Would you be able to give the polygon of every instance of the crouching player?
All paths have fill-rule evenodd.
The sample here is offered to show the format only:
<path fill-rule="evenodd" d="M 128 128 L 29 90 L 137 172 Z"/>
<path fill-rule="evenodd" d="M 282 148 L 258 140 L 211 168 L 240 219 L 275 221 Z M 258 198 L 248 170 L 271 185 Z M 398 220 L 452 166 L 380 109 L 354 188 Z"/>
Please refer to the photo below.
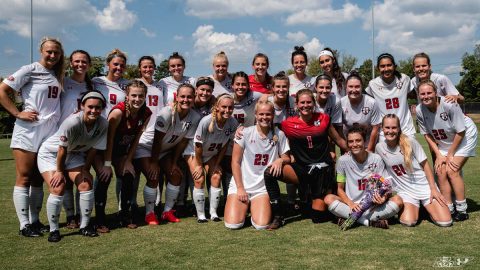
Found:
<path fill-rule="evenodd" d="M 244 129 L 242 138 L 235 140 L 232 156 L 232 165 L 233 181 L 230 182 L 224 216 L 226 227 L 232 229 L 239 229 L 243 227 L 247 211 L 250 204 L 251 220 L 252 225 L 257 229 L 265 229 L 270 222 L 271 216 L 270 200 L 265 186 L 264 177 L 265 170 L 269 170 L 270 174 L 277 178 L 281 176 L 283 164 L 290 162 L 289 154 L 289 148 L 286 137 L 283 132 L 274 127 L 273 121 L 274 115 L 274 105 L 269 101 L 259 101 L 255 107 L 255 111 L 256 125 Z"/>
<path fill-rule="evenodd" d="M 68 178 L 75 182 L 80 193 L 80 204 L 81 215 L 80 234 L 91 237 L 98 236 L 96 232 L 89 224 L 90 216 L 93 208 L 94 200 L 94 195 L 92 181 L 93 178 L 89 171 L 97 149 L 101 150 L 105 150 L 108 125 L 107 120 L 100 115 L 106 104 L 105 99 L 101 93 L 96 91 L 91 91 L 84 94 L 81 100 L 81 105 L 82 111 L 71 115 L 62 123 L 58 131 L 43 143 L 39 151 L 37 163 L 39 170 L 49 187 L 50 193 L 46 204 L 48 219 L 50 226 L 50 234 L 48 238 L 48 242 L 57 242 L 61 240 L 59 229 L 59 217 L 62 205 L 65 188 L 65 184 Z"/>
<path fill-rule="evenodd" d="M 361 207 L 359 203 L 365 195 L 366 180 L 373 174 L 384 175 L 384 163 L 380 156 L 374 153 L 367 152 L 365 148 L 366 133 L 363 128 L 353 126 L 347 133 L 347 144 L 350 151 L 349 153 L 340 157 L 336 165 L 337 175 L 337 195 L 330 194 L 325 197 L 325 202 L 328 206 L 329 211 L 339 218 L 338 224 L 341 225 L 344 220 L 348 218 L 351 212 L 356 211 L 360 211 Z M 365 211 L 363 215 L 356 221 L 362 225 L 388 229 L 388 224 L 387 219 L 397 214 L 402 206 L 402 201 L 400 197 L 396 195 L 390 198 L 387 194 L 383 196 L 375 193 L 373 200 L 375 207 L 370 210 Z"/>

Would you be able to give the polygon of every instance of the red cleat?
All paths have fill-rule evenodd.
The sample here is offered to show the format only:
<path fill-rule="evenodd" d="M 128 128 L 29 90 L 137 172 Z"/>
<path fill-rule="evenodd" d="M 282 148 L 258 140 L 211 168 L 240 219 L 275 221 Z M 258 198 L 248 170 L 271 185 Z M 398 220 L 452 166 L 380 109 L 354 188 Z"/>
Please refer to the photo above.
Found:
<path fill-rule="evenodd" d="M 174 214 L 175 210 L 169 210 L 171 211 L 163 212 L 161 218 L 162 220 L 175 223 L 180 222 L 180 218 L 179 220 Z"/>
<path fill-rule="evenodd" d="M 151 212 L 145 216 L 145 222 L 149 225 L 158 225 L 159 223 L 159 222 L 154 212 Z"/>

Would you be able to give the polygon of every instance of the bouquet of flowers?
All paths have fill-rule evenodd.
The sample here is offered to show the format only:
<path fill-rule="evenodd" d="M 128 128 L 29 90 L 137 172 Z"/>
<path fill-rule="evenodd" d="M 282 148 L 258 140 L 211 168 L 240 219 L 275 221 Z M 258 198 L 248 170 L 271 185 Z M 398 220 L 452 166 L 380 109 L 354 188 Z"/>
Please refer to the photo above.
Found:
<path fill-rule="evenodd" d="M 366 211 L 374 206 L 373 199 L 375 193 L 380 194 L 378 195 L 383 196 L 386 194 L 391 194 L 392 190 L 392 184 L 390 180 L 385 178 L 380 175 L 375 173 L 370 176 L 366 184 L 365 195 L 360 202 L 360 206 L 361 210 L 352 212 L 349 217 L 342 225 L 341 223 L 340 229 L 345 231 L 353 225 L 363 214 Z"/>

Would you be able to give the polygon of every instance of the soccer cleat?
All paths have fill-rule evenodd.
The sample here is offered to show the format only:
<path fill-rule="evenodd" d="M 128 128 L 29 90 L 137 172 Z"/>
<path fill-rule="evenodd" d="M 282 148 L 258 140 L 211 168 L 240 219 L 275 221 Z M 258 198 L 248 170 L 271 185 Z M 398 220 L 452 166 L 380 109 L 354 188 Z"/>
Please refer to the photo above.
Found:
<path fill-rule="evenodd" d="M 79 231 L 80 234 L 87 237 L 95 237 L 99 236 L 95 229 L 90 225 L 84 228 L 81 228 Z"/>
<path fill-rule="evenodd" d="M 43 224 L 38 220 L 37 221 L 31 224 L 32 229 L 36 230 L 41 233 L 45 233 L 49 232 L 50 228 L 50 227 Z"/>
<path fill-rule="evenodd" d="M 42 236 L 42 234 L 33 228 L 32 228 L 31 224 L 27 224 L 23 229 L 19 230 L 19 235 L 21 235 L 27 237 L 37 237 Z"/>
<path fill-rule="evenodd" d="M 145 216 L 145 221 L 147 225 L 159 225 L 159 222 L 157 218 L 155 213 L 153 212 L 151 212 Z"/>
<path fill-rule="evenodd" d="M 337 224 L 338 226 L 342 226 L 342 225 L 346 220 L 346 219 L 339 217 L 337 219 Z"/>
<path fill-rule="evenodd" d="M 49 242 L 59 242 L 61 240 L 61 236 L 59 230 L 55 230 L 55 231 L 50 232 L 48 239 Z"/>
<path fill-rule="evenodd" d="M 384 219 L 379 219 L 381 220 L 374 221 L 370 221 L 369 225 L 372 227 L 376 228 L 387 229 L 389 228 L 388 221 Z"/>
<path fill-rule="evenodd" d="M 455 213 L 453 216 L 454 220 L 458 222 L 468 220 L 469 218 L 469 217 L 468 213 L 456 212 Z"/>
<path fill-rule="evenodd" d="M 74 229 L 79 228 L 79 225 L 75 216 L 68 216 L 67 219 L 66 228 L 70 229 Z"/>
<path fill-rule="evenodd" d="M 200 223 L 206 223 L 209 221 L 206 219 L 198 219 L 197 222 Z"/>
<path fill-rule="evenodd" d="M 163 212 L 161 218 L 164 221 L 171 222 L 175 223 L 180 222 L 180 218 L 179 220 L 174 214 L 175 210 L 171 210 L 169 211 Z"/>
<path fill-rule="evenodd" d="M 214 222 L 218 222 L 222 221 L 219 217 L 215 216 L 210 218 L 212 219 L 211 220 Z"/>
<path fill-rule="evenodd" d="M 267 226 L 267 230 L 274 230 L 278 229 L 283 226 L 285 222 L 283 217 L 281 216 L 276 216 L 272 219 L 274 220 Z"/>
<path fill-rule="evenodd" d="M 110 229 L 105 225 L 97 225 L 96 227 L 96 231 L 99 233 L 109 233 L 110 231 Z"/>

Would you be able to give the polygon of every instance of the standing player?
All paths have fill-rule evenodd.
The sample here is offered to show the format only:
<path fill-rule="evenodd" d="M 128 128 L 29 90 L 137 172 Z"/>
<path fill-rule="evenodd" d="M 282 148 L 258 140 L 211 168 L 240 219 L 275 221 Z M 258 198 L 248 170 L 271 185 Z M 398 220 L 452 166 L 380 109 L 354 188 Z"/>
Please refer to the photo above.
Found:
<path fill-rule="evenodd" d="M 348 130 L 353 127 L 358 126 L 363 128 L 366 132 L 365 146 L 369 152 L 374 152 L 376 143 L 377 143 L 379 130 L 381 121 L 380 113 L 375 100 L 370 96 L 362 94 L 363 83 L 361 78 L 357 72 L 353 72 L 347 77 L 346 86 L 347 96 L 341 98 L 342 117 L 343 127 L 343 134 L 346 136 Z"/>
<path fill-rule="evenodd" d="M 80 235 L 91 237 L 99 236 L 89 224 L 90 216 L 93 209 L 94 200 L 93 183 L 93 177 L 89 172 L 95 156 L 96 149 L 105 150 L 108 122 L 101 115 L 101 111 L 105 108 L 106 102 L 101 93 L 96 91 L 91 91 L 84 94 L 81 100 L 82 111 L 70 115 L 61 125 L 57 132 L 43 143 L 38 153 L 38 168 L 49 188 L 50 192 L 46 206 L 50 229 L 49 242 L 57 242 L 61 240 L 59 229 L 59 221 L 66 181 L 73 181 L 80 192 L 80 206 L 81 214 Z"/>
<path fill-rule="evenodd" d="M 283 225 L 283 216 L 280 204 L 280 189 L 277 181 L 279 180 L 287 183 L 300 184 L 304 191 L 309 186 L 312 199 L 312 221 L 316 223 L 325 219 L 325 212 L 327 207 L 323 200 L 326 195 L 333 192 L 335 184 L 333 164 L 333 160 L 329 152 L 329 138 L 333 140 L 339 145 L 342 150 L 347 151 L 347 147 L 345 142 L 330 123 L 330 118 L 327 114 L 314 112 L 315 100 L 312 91 L 308 89 L 297 91 L 296 100 L 296 104 L 299 115 L 289 118 L 281 123 L 281 128 L 288 139 L 290 144 L 291 153 L 296 162 L 283 167 L 282 173 L 283 177 L 273 175 L 268 171 L 265 172 L 265 184 L 269 195 L 272 208 L 272 213 L 274 217 L 273 221 L 270 225 L 270 229 L 276 229 Z"/>
<path fill-rule="evenodd" d="M 147 125 L 151 116 L 151 112 L 145 103 L 147 92 L 147 88 L 145 84 L 138 80 L 133 80 L 127 85 L 125 101 L 115 105 L 109 114 L 108 119 L 108 132 L 107 145 L 104 155 L 104 164 L 96 164 L 99 173 L 97 186 L 95 191 L 96 209 L 98 228 L 101 232 L 108 232 L 109 230 L 105 222 L 105 208 L 107 200 L 107 193 L 109 184 L 112 177 L 112 164 L 115 170 L 115 174 L 123 178 L 120 184 L 121 204 L 120 219 L 122 225 L 132 229 L 137 227 L 135 219 L 136 211 L 135 207 L 131 207 L 134 187 L 135 169 L 132 162 L 140 136 Z M 130 210 L 130 217 L 128 214 Z"/>
<path fill-rule="evenodd" d="M 445 102 L 453 102 L 462 103 L 464 102 L 464 98 L 458 91 L 449 78 L 442 74 L 433 73 L 431 69 L 430 58 L 426 53 L 422 52 L 414 55 L 412 62 L 413 68 L 416 76 L 411 79 L 411 87 L 416 91 L 418 96 L 418 87 L 422 81 L 431 80 L 435 85 L 437 89 L 437 95 L 445 97 Z M 421 101 L 419 97 L 419 102 Z"/>
<path fill-rule="evenodd" d="M 397 71 L 395 61 L 392 55 L 387 53 L 383 53 L 377 57 L 377 67 L 380 72 L 380 76 L 370 81 L 368 86 L 365 91 L 376 100 L 379 109 L 382 117 L 388 114 L 394 114 L 398 116 L 401 124 L 401 128 L 405 135 L 406 135 L 414 139 L 415 129 L 410 111 L 408 105 L 408 101 L 407 97 L 409 92 L 412 91 L 410 87 L 410 79 L 408 76 Z M 381 131 L 379 141 L 383 141 L 384 139 L 383 131 Z"/>
<path fill-rule="evenodd" d="M 175 222 L 181 221 L 174 214 L 173 208 L 180 190 L 180 186 L 183 175 L 177 164 L 189 140 L 193 138 L 198 124 L 201 118 L 195 111 L 191 109 L 194 98 L 194 87 L 189 84 L 181 84 L 178 89 L 175 96 L 175 101 L 172 106 L 167 106 L 161 109 L 157 117 L 154 131 L 147 130 L 142 134 L 138 148 L 135 157 L 141 165 L 141 170 L 147 179 L 147 182 L 143 192 L 144 196 L 146 215 L 145 220 L 148 225 L 158 225 L 158 221 L 154 211 L 155 202 L 157 197 L 157 188 L 161 174 L 164 173 L 168 181 L 166 192 L 166 199 L 162 219 L 166 221 Z"/>
<path fill-rule="evenodd" d="M 346 95 L 345 87 L 346 87 L 345 81 L 348 74 L 341 71 L 341 69 L 339 65 L 336 57 L 332 49 L 327 47 L 322 50 L 319 55 L 318 60 L 319 58 L 319 63 L 324 73 L 332 78 L 332 88 L 331 92 L 340 98 Z"/>
<path fill-rule="evenodd" d="M 385 176 L 383 161 L 380 156 L 374 153 L 366 151 L 365 145 L 366 133 L 364 129 L 360 127 L 351 127 L 346 134 L 347 142 L 350 152 L 344 155 L 339 158 L 336 165 L 337 175 L 337 195 L 330 194 L 325 197 L 325 202 L 328 206 L 329 211 L 336 215 L 339 219 L 338 225 L 342 224 L 344 220 L 348 218 L 351 212 L 361 210 L 360 202 L 365 195 L 366 182 L 372 174 L 377 174 Z M 376 206 L 372 211 L 368 210 L 356 221 L 362 225 L 388 229 L 388 223 L 387 219 L 398 213 L 402 206 L 402 201 L 400 197 L 396 195 L 390 198 L 388 193 L 383 196 L 375 194 L 372 199 Z"/>
<path fill-rule="evenodd" d="M 291 161 L 288 154 L 289 148 L 285 135 L 273 125 L 274 105 L 268 101 L 264 102 L 260 101 L 256 105 L 255 111 L 256 125 L 245 128 L 241 139 L 235 139 L 232 161 L 233 180 L 230 182 L 225 213 L 225 226 L 230 229 L 239 229 L 243 227 L 248 208 L 250 207 L 252 225 L 258 230 L 265 229 L 270 222 L 271 214 L 268 195 L 264 180 L 264 172 L 267 171 L 274 177 L 279 177 L 282 173 L 282 165 Z"/>
<path fill-rule="evenodd" d="M 238 125 L 237 121 L 232 117 L 233 107 L 233 98 L 228 94 L 221 94 L 217 99 L 216 103 L 212 109 L 212 113 L 202 118 L 197 128 L 193 141 L 192 139 L 184 152 L 184 156 L 188 164 L 194 181 L 193 198 L 197 212 L 197 218 L 199 223 L 207 222 L 204 211 L 205 205 L 204 183 L 207 176 L 210 180 L 210 219 L 214 221 L 220 221 L 217 212 L 221 190 L 220 185 L 223 172 L 220 165 L 226 151 L 229 142 L 232 138 Z"/>
<path fill-rule="evenodd" d="M 229 62 L 226 54 L 222 51 L 214 55 L 213 62 L 213 69 L 214 73 L 210 76 L 214 81 L 213 95 L 217 98 L 220 94 L 227 93 L 232 94 L 231 85 L 231 77 L 228 71 Z"/>
<path fill-rule="evenodd" d="M 232 89 L 234 93 L 234 99 L 235 103 L 234 108 L 233 115 L 237 120 L 239 124 L 246 127 L 254 125 L 255 120 L 255 116 L 254 111 L 255 105 L 262 95 L 258 92 L 252 91 L 249 82 L 247 74 L 241 71 L 234 74 L 232 80 Z"/>
<path fill-rule="evenodd" d="M 295 46 L 291 56 L 291 65 L 292 63 L 294 73 L 288 76 L 290 84 L 289 91 L 290 91 L 290 95 L 295 96 L 298 91 L 302 89 L 307 89 L 314 90 L 314 79 L 306 74 L 306 68 L 308 64 L 308 58 L 303 46 Z"/>
<path fill-rule="evenodd" d="M 379 142 L 376 147 L 376 153 L 381 156 L 385 164 L 386 170 L 393 179 L 393 185 L 394 189 L 401 198 L 404 204 L 403 210 L 400 214 L 400 221 L 403 225 L 411 227 L 415 226 L 418 220 L 420 203 L 422 204 L 430 215 L 432 221 L 438 226 L 443 227 L 447 227 L 452 225 L 452 221 L 445 199 L 439 191 L 435 183 L 430 165 L 428 164 L 426 156 L 420 144 L 413 138 L 406 136 L 401 128 L 400 120 L 395 114 L 387 114 L 382 121 L 382 128 L 385 135 L 385 140 Z"/>
<path fill-rule="evenodd" d="M 168 59 L 168 65 L 170 76 L 160 80 L 160 83 L 166 94 L 164 103 L 171 106 L 174 102 L 175 98 L 175 94 L 179 86 L 184 83 L 188 83 L 195 86 L 195 78 L 187 76 L 184 76 L 184 71 L 186 66 L 185 59 L 178 52 L 174 52 Z"/>
<path fill-rule="evenodd" d="M 467 204 L 465 194 L 465 185 L 461 174 L 461 170 L 470 156 L 475 156 L 475 150 L 477 143 L 477 128 L 471 119 L 463 114 L 462 110 L 457 103 L 447 102 L 447 97 L 438 97 L 435 84 L 431 81 L 422 81 L 418 87 L 419 93 L 419 97 L 423 104 L 416 107 L 417 115 L 417 119 L 420 130 L 429 145 L 431 151 L 435 157 L 434 164 L 435 171 L 438 176 L 438 181 L 440 189 L 446 201 L 450 212 L 456 221 L 462 221 L 468 219 L 467 208 Z M 455 196 L 455 207 L 452 202 L 452 189 Z"/>
<path fill-rule="evenodd" d="M 269 62 L 268 56 L 262 53 L 257 53 L 254 57 L 252 63 L 252 68 L 255 73 L 248 76 L 248 80 L 251 91 L 258 92 L 264 94 L 271 93 L 271 76 L 268 74 Z"/>
<path fill-rule="evenodd" d="M 43 180 L 38 171 L 36 162 L 37 152 L 42 142 L 56 131 L 60 113 L 60 94 L 63 88 L 64 68 L 64 53 L 62 45 L 57 39 L 43 38 L 40 44 L 40 51 L 41 57 L 39 61 L 22 67 L 0 84 L 0 104 L 13 116 L 17 119 L 15 125 L 10 146 L 12 150 L 16 165 L 16 179 L 13 194 L 14 205 L 20 224 L 20 234 L 29 237 L 41 236 L 40 230 L 45 231 L 44 225 L 39 222 L 39 213 L 42 207 L 43 199 Z M 23 100 L 23 110 L 19 111 L 9 96 L 13 92 Z"/>

